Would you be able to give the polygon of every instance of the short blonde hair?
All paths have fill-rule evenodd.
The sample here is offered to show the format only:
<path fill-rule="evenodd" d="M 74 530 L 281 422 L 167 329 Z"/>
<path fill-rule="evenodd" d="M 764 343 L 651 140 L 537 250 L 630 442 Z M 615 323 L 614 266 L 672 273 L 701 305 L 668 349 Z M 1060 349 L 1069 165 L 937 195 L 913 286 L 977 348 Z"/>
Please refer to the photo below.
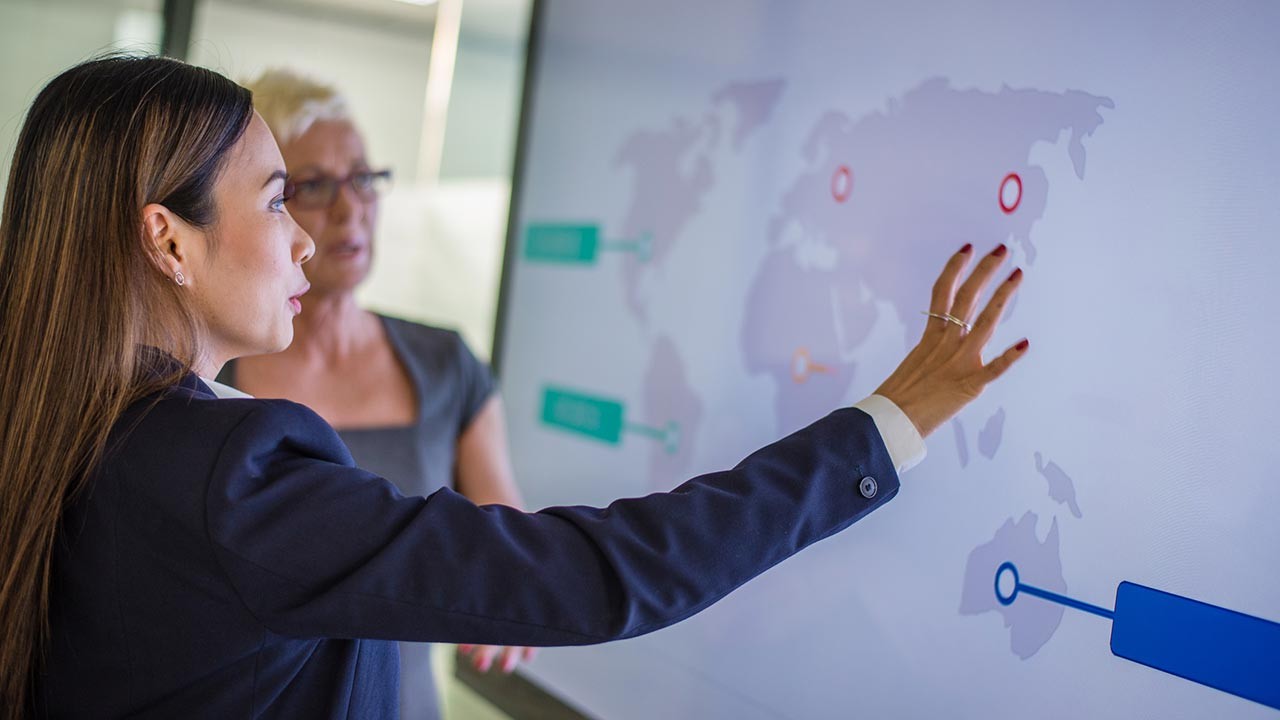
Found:
<path fill-rule="evenodd" d="M 254 106 L 270 128 L 278 143 L 284 144 L 302 135 L 316 122 L 322 120 L 352 120 L 346 99 L 331 85 L 283 68 L 271 68 L 266 70 L 256 79 L 244 85 L 252 92 Z"/>

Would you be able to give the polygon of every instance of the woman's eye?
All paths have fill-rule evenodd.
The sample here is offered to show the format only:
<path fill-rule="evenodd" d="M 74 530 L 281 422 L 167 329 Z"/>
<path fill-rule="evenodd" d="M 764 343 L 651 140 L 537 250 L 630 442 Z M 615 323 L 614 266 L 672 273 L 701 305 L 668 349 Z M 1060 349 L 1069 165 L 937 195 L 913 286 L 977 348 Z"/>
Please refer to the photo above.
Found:
<path fill-rule="evenodd" d="M 272 211 L 281 212 L 285 210 L 285 205 L 287 198 L 282 195 L 273 199 L 270 204 Z"/>
<path fill-rule="evenodd" d="M 324 190 L 325 181 L 321 180 L 312 180 L 293 183 L 291 196 L 300 197 L 303 202 L 308 202 L 314 198 L 323 194 Z"/>

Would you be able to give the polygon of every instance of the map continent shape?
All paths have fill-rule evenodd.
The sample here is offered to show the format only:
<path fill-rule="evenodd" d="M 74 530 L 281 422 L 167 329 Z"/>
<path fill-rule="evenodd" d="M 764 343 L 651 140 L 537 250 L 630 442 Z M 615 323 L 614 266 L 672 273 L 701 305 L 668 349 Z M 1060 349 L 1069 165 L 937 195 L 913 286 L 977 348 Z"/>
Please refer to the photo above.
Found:
<path fill-rule="evenodd" d="M 644 413 L 649 423 L 666 431 L 665 442 L 654 442 L 649 451 L 649 467 L 650 485 L 656 491 L 668 491 L 687 479 L 704 415 L 704 404 L 689 381 L 684 362 L 672 340 L 664 335 L 655 340 L 644 380 Z"/>
<path fill-rule="evenodd" d="M 1077 502 L 1075 484 L 1071 477 L 1059 466 L 1055 462 L 1050 462 L 1046 465 L 1041 452 L 1035 452 L 1035 459 L 1037 470 L 1046 480 L 1048 484 L 1048 495 L 1056 502 L 1067 505 L 1072 513 L 1077 518 L 1082 518 L 1082 512 Z"/>
<path fill-rule="evenodd" d="M 696 118 L 677 117 L 666 128 L 641 130 L 628 136 L 614 157 L 614 166 L 629 169 L 632 177 L 632 189 L 620 232 L 629 240 L 643 245 L 645 251 L 628 254 L 622 263 L 622 277 L 628 308 L 639 321 L 647 321 L 644 281 L 653 268 L 661 266 L 680 239 L 689 222 L 698 214 L 716 179 L 713 156 L 721 141 L 721 119 L 715 108 L 722 105 L 731 107 L 735 116 L 733 147 L 735 151 L 769 120 L 785 88 L 783 79 L 732 83 L 712 93 L 707 111 Z"/>
<path fill-rule="evenodd" d="M 965 571 L 959 612 L 963 615 L 974 615 L 994 611 L 1002 615 L 1005 627 L 1010 628 L 1010 647 L 1014 654 L 1024 660 L 1034 655 L 1052 636 L 1059 626 L 1064 613 L 1064 606 L 1020 593 L 1009 606 L 1001 604 L 995 594 L 996 573 L 1003 563 L 1012 562 L 1017 567 L 1021 582 L 1064 595 L 1067 589 L 1061 566 L 1059 530 L 1055 517 L 1043 544 L 1036 536 L 1037 516 L 1028 510 L 1016 523 L 1010 518 L 996 532 L 992 540 L 974 549 L 969 555 Z"/>
<path fill-rule="evenodd" d="M 1077 176 L 1083 179 L 1086 157 L 1083 143 L 1104 121 L 1099 109 L 1115 107 L 1111 99 L 1074 90 L 1061 93 L 1004 87 L 997 92 L 955 89 L 946 78 L 932 78 L 889 102 L 887 109 L 855 120 L 838 111 L 827 112 L 814 124 L 800 152 L 808 167 L 785 192 L 767 231 L 770 249 L 751 289 L 741 328 L 741 344 L 748 370 L 776 378 L 776 409 L 780 428 L 794 427 L 794 416 L 820 417 L 836 395 L 821 396 L 788 379 L 796 346 L 818 347 L 835 343 L 826 362 L 851 366 L 878 315 L 875 302 L 888 301 L 904 327 L 906 347 L 914 344 L 923 331 L 931 287 L 944 261 L 966 241 L 985 248 L 1004 241 L 1021 247 L 1029 264 L 1037 256 L 1029 233 L 1047 205 L 1048 181 L 1042 168 L 1029 162 L 1032 148 L 1037 142 L 1056 142 L 1064 131 L 1070 131 L 1067 151 Z M 777 281 L 789 272 L 768 266 L 789 263 L 826 269 L 826 275 L 806 278 L 824 286 L 814 289 Z M 999 197 L 1002 182 L 1011 173 L 1018 174 L 1022 189 L 1014 212 L 1003 211 Z M 847 195 L 834 192 L 833 177 L 847 168 L 852 179 Z"/>

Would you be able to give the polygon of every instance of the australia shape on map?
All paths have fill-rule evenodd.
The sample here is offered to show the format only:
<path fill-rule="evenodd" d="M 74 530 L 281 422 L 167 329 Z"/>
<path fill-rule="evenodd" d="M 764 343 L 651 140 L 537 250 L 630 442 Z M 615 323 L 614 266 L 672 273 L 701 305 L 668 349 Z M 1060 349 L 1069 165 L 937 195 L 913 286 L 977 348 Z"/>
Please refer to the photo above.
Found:
<path fill-rule="evenodd" d="M 992 612 L 999 613 L 1003 618 L 1004 626 L 1010 630 L 1010 646 L 1013 653 L 1025 660 L 1038 652 L 1057 630 L 1064 612 L 1064 606 L 1020 594 L 1011 605 L 1002 605 L 995 595 L 995 580 L 997 571 L 1004 562 L 1012 562 L 1017 568 L 1021 582 L 1062 594 L 1067 590 L 1061 567 L 1058 524 L 1055 517 L 1043 543 L 1036 536 L 1037 516 L 1028 511 L 1016 522 L 1010 519 L 999 528 L 991 541 L 975 548 L 970 554 L 966 565 L 959 611 L 963 616 Z"/>

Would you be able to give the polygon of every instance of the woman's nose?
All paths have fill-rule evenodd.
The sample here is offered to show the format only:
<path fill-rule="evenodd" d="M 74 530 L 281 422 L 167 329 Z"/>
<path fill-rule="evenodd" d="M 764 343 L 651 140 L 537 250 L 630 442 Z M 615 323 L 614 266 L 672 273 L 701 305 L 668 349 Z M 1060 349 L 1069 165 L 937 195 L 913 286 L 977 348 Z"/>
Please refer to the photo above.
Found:
<path fill-rule="evenodd" d="M 315 252 L 315 244 L 313 239 L 308 233 L 295 223 L 296 233 L 294 246 L 295 248 L 295 257 L 300 265 L 305 263 L 313 257 Z"/>
<path fill-rule="evenodd" d="M 330 217 L 333 222 L 341 224 L 349 220 L 351 216 L 364 212 L 364 202 L 357 194 L 350 182 L 344 182 L 339 185 L 336 196 L 330 208 Z"/>

